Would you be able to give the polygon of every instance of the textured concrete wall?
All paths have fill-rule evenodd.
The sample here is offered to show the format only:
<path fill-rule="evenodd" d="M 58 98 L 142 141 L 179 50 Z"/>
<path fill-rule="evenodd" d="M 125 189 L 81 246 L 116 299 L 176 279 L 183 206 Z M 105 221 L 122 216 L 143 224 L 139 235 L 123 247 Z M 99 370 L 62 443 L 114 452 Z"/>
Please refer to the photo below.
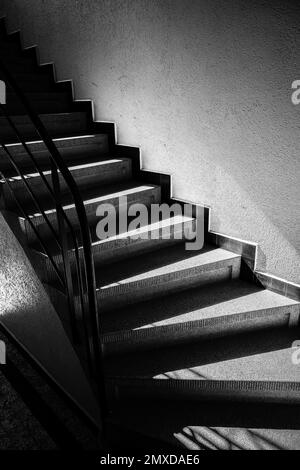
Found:
<path fill-rule="evenodd" d="M 98 119 L 115 121 L 118 126 L 118 142 L 142 146 L 145 168 L 174 173 L 174 195 L 210 205 L 213 210 L 213 230 L 260 243 L 266 258 L 265 267 L 268 271 L 299 283 L 300 240 L 299 185 L 300 170 L 299 165 L 300 146 L 299 133 L 300 106 L 291 105 L 291 83 L 300 77 L 299 2 L 252 0 L 39 0 L 2 0 L 2 12 L 8 14 L 10 31 L 21 26 L 26 46 L 36 43 L 40 46 L 42 62 L 55 60 L 59 79 L 75 78 L 76 98 L 93 98 Z"/>
<path fill-rule="evenodd" d="M 0 321 L 33 357 L 37 358 L 40 364 L 55 380 L 82 408 L 94 418 L 97 419 L 97 406 L 78 359 L 73 350 L 55 311 L 22 248 L 0 212 Z"/>

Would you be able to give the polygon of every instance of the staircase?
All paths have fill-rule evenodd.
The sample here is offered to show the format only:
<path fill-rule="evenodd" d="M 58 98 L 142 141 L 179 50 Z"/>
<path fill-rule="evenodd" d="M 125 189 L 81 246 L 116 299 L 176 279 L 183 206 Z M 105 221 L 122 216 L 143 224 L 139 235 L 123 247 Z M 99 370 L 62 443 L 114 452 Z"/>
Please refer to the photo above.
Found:
<path fill-rule="evenodd" d="M 155 203 L 174 204 L 170 177 L 141 170 L 138 149 L 116 145 L 114 124 L 94 122 L 90 101 L 74 102 L 71 82 L 56 82 L 53 65 L 38 65 L 36 47 L 22 50 L 19 34 L 7 35 L 2 20 L 1 29 L 0 58 L 14 77 L 49 133 L 77 185 L 83 201 L 90 229 L 95 273 L 96 298 L 100 323 L 100 341 L 103 357 L 108 410 L 107 422 L 117 425 L 121 423 L 128 429 L 178 448 L 205 449 L 300 448 L 300 367 L 292 363 L 292 344 L 299 339 L 300 287 L 255 270 L 259 251 L 257 245 L 211 232 L 209 225 L 209 209 L 205 208 L 205 244 L 201 251 L 186 251 L 184 235 L 179 239 L 178 234 L 187 234 L 194 229 L 196 205 L 190 204 L 192 216 L 172 216 L 160 222 L 159 230 L 151 223 L 143 225 L 138 234 L 119 228 L 117 236 L 99 240 L 96 235 L 97 207 L 108 202 L 117 208 L 121 197 L 127 197 L 129 207 L 138 203 L 150 207 Z M 52 186 L 49 153 L 12 89 L 8 86 L 6 109 L 42 170 L 44 180 L 31 162 L 4 115 L 0 115 L 0 141 L 8 149 L 29 187 L 25 185 L 2 147 L 0 151 L 1 191 L 1 208 L 28 256 L 72 340 L 72 327 L 69 318 L 67 294 L 59 282 L 59 272 L 63 276 L 64 260 L 55 243 L 51 230 L 33 200 L 30 191 L 34 193 L 54 229 L 58 229 L 57 208 L 45 188 L 45 180 Z M 62 207 L 77 234 L 79 230 L 76 208 L 63 178 L 59 175 Z M 67 248 L 72 272 L 76 262 L 72 237 L 67 230 Z M 81 343 L 81 322 L 77 323 L 80 338 L 74 344 L 84 366 L 87 361 Z M 80 293 L 74 289 L 75 319 L 80 310 Z M 170 228 L 170 239 L 162 237 L 162 226 Z M 15 201 L 20 200 L 29 220 Z M 36 235 L 36 230 L 43 240 L 44 250 Z M 151 235 L 158 230 L 159 236 L 155 241 Z M 79 244 L 78 253 L 81 258 L 83 246 Z M 57 268 L 50 262 L 49 252 Z"/>

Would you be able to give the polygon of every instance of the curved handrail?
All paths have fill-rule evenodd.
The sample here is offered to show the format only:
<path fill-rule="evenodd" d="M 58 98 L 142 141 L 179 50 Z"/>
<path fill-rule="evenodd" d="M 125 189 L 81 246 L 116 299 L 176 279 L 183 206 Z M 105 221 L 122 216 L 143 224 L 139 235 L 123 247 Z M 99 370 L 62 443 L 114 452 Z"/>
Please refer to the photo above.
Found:
<path fill-rule="evenodd" d="M 41 139 L 44 143 L 49 152 L 51 158 L 65 181 L 72 196 L 74 203 L 80 228 L 84 263 L 86 278 L 87 294 L 89 305 L 89 310 L 88 314 L 91 325 L 90 331 L 92 342 L 94 370 L 94 380 L 97 386 L 100 402 L 105 404 L 106 400 L 101 348 L 100 341 L 100 326 L 96 294 L 96 286 L 91 237 L 86 211 L 80 192 L 74 179 L 53 141 L 40 118 L 31 105 L 29 101 L 10 72 L 0 58 L 0 69 L 5 82 L 10 85 L 25 110 Z"/>

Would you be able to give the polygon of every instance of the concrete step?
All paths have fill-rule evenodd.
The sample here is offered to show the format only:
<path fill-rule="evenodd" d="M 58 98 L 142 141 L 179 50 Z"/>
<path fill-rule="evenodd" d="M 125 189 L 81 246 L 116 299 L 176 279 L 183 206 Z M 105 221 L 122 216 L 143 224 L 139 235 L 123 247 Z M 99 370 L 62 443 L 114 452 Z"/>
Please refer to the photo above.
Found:
<path fill-rule="evenodd" d="M 26 50 L 28 51 L 28 49 L 24 49 L 21 48 L 20 44 L 14 42 L 6 41 L 5 41 L 1 39 L 0 42 L 0 51 L 1 49 L 0 56 L 1 59 L 4 56 L 10 56 L 13 54 L 14 56 L 18 56 L 23 54 L 23 52 L 26 53 Z"/>
<path fill-rule="evenodd" d="M 87 188 L 82 191 L 82 195 L 89 223 L 94 226 L 101 219 L 96 214 L 98 206 L 102 204 L 109 204 L 115 207 L 117 214 L 119 210 L 120 198 L 127 198 L 128 207 L 134 204 L 139 203 L 148 206 L 155 203 L 159 203 L 161 199 L 161 187 L 154 185 L 145 185 L 131 181 L 109 186 L 104 186 L 97 188 Z M 35 226 L 41 235 L 45 238 L 51 238 L 51 233 L 44 220 L 43 216 L 37 211 L 35 205 L 29 205 L 26 210 Z M 63 195 L 62 202 L 65 213 L 75 229 L 78 225 L 77 213 L 70 193 Z M 48 218 L 55 229 L 57 226 L 57 218 L 55 206 L 52 200 L 48 198 L 44 200 L 40 200 L 41 205 L 45 211 Z M 24 222 L 29 244 L 35 240 L 35 236 L 29 223 L 25 220 Z M 100 242 L 95 244 L 97 246 Z"/>
<path fill-rule="evenodd" d="M 93 237 L 92 246 L 94 260 L 97 273 L 105 273 L 109 269 L 110 265 L 114 265 L 124 259 L 124 263 L 130 259 L 130 265 L 135 266 L 135 259 L 142 254 L 146 258 L 150 256 L 156 257 L 155 250 L 163 250 L 165 246 L 171 249 L 173 245 L 181 244 L 185 237 L 191 238 L 195 230 L 195 221 L 193 218 L 176 216 L 178 217 L 169 218 L 158 224 L 147 225 L 139 231 L 125 232 L 114 237 L 110 237 L 102 241 L 97 240 L 96 233 L 92 232 Z M 46 283 L 56 285 L 57 283 L 57 277 L 53 269 L 47 256 L 38 250 L 38 246 L 30 250 L 31 255 L 30 258 L 33 265 L 41 280 Z M 49 243 L 47 245 L 51 252 L 54 253 L 54 258 L 58 266 L 62 266 L 62 260 L 60 255 L 56 254 L 57 248 Z M 74 252 L 72 249 L 70 253 L 70 260 L 73 266 L 75 266 L 75 259 Z M 102 301 L 100 298 L 98 307 L 103 308 Z M 83 247 L 79 247 L 80 253 Z M 168 238 L 164 237 L 168 233 Z"/>
<path fill-rule="evenodd" d="M 118 354 L 133 350 L 148 349 L 169 344 L 202 340 L 231 335 L 247 331 L 258 330 L 293 325 L 299 322 L 299 303 L 275 293 L 240 280 L 231 281 L 194 289 L 147 302 L 142 302 L 126 308 L 122 308 L 102 317 L 102 326 L 105 333 L 102 338 L 104 351 L 108 354 Z"/>
<path fill-rule="evenodd" d="M 97 272 L 108 269 L 108 264 L 115 263 L 116 261 L 127 260 L 140 255 L 146 256 L 146 254 L 167 246 L 169 247 L 179 243 L 187 237 L 191 237 L 195 229 L 195 219 L 184 216 L 175 216 L 163 220 L 163 221 L 143 226 L 136 230 L 130 230 L 104 240 L 94 241 L 92 245 Z"/>
<path fill-rule="evenodd" d="M 207 450 L 300 450 L 300 407 L 296 405 L 290 405 L 246 402 L 214 402 L 181 400 L 180 403 L 169 396 L 167 407 L 165 400 L 148 400 L 145 407 L 145 401 L 133 399 L 126 402 L 126 406 L 118 406 L 111 415 L 112 422 L 126 423 L 127 428 L 145 436 L 155 437 L 168 445 L 177 447 L 177 452 Z"/>
<path fill-rule="evenodd" d="M 39 66 L 37 62 L 34 58 L 20 57 L 16 57 L 16 58 L 12 56 L 12 57 L 4 59 L 3 62 L 6 67 L 13 75 L 17 73 L 24 73 L 28 72 L 33 73 L 38 72 L 39 68 Z"/>
<path fill-rule="evenodd" d="M 132 355 L 130 354 L 106 360 L 106 372 L 109 377 L 108 383 L 116 401 L 128 397 L 146 401 L 151 400 L 227 401 L 248 402 L 283 403 L 291 405 L 300 405 L 300 367 L 292 361 L 294 352 L 293 345 L 295 341 L 299 342 L 299 327 L 291 329 L 284 328 L 260 332 L 254 332 L 229 338 L 219 338 L 213 341 L 185 346 L 180 346 Z"/>
<path fill-rule="evenodd" d="M 7 65 L 7 67 L 13 66 L 16 64 L 26 66 L 36 65 L 36 60 L 35 62 L 34 54 L 32 54 L 33 50 L 28 50 L 23 52 L 15 47 L 9 47 L 6 45 L 3 47 L 5 48 L 1 47 L 0 55 L 0 59 L 3 63 Z"/>
<path fill-rule="evenodd" d="M 195 451 L 200 450 L 248 450 L 255 451 L 294 450 L 300 450 L 300 429 L 271 429 L 241 428 L 234 428 L 218 427 L 212 428 L 201 426 L 186 426 L 174 436 L 180 445 L 186 449 Z"/>
<path fill-rule="evenodd" d="M 45 92 L 50 91 L 53 87 L 53 80 L 48 74 L 44 73 L 32 73 L 20 72 L 14 74 L 16 80 L 19 85 L 24 91 L 29 92 Z M 7 92 L 12 91 L 7 84 Z M 1 75 L 1 71 L 0 70 L 0 79 L 4 79 Z"/>
<path fill-rule="evenodd" d="M 0 47 L 1 51 L 0 56 L 1 56 L 8 53 L 11 54 L 18 54 L 22 53 L 22 50 L 20 44 L 11 41 L 1 37 L 0 40 Z M 1 21 L 3 21 L 3 19 L 0 20 Z"/>
<path fill-rule="evenodd" d="M 69 169 L 81 192 L 86 188 L 95 188 L 99 185 L 107 185 L 123 181 L 127 181 L 131 178 L 132 174 L 131 160 L 125 158 L 111 159 L 103 158 L 101 161 L 98 157 L 98 161 L 69 167 Z M 7 183 L 3 185 L 3 195 L 6 209 L 13 211 L 16 207 L 16 203 L 11 191 L 12 188 L 15 196 L 24 204 L 29 204 L 33 202 L 29 192 L 20 176 L 8 178 L 9 188 Z M 25 173 L 23 175 L 31 189 L 38 199 L 44 199 L 49 195 L 49 191 L 39 173 Z M 64 179 L 59 172 L 60 185 L 62 193 L 68 193 L 68 187 Z M 51 171 L 44 171 L 43 174 L 50 187 L 53 188 Z"/>
<path fill-rule="evenodd" d="M 52 137 L 63 137 L 87 133 L 86 132 L 87 128 L 87 118 L 86 113 L 80 112 L 74 112 L 70 113 L 43 114 L 39 116 Z M 19 116 L 13 116 L 13 121 L 18 128 L 22 135 L 27 140 L 37 140 L 40 138 L 30 120 L 27 116 L 21 115 Z M 0 137 L 3 143 L 18 143 L 19 141 L 6 119 L 7 118 L 0 116 Z"/>
<path fill-rule="evenodd" d="M 99 134 L 97 135 L 81 135 L 74 137 L 53 139 L 55 144 L 64 160 L 69 166 L 81 165 L 85 163 L 92 163 L 97 161 L 105 156 L 108 158 L 108 151 L 109 151 L 107 134 Z M 28 155 L 21 144 L 8 144 L 7 148 L 24 174 L 37 172 L 33 164 L 32 164 Z M 43 170 L 51 170 L 49 155 L 44 143 L 39 140 L 34 142 L 27 142 L 27 145 L 42 171 Z M 9 161 L 5 152 L 1 147 L 0 152 L 0 169 L 6 177 L 13 176 L 17 176 L 16 171 Z"/>
<path fill-rule="evenodd" d="M 71 102 L 71 98 L 69 94 L 65 92 L 50 92 L 36 92 L 26 93 L 26 97 L 31 105 L 33 109 L 39 113 L 58 113 L 67 112 L 70 110 Z M 10 115 L 18 115 L 26 114 L 26 111 L 15 94 L 8 92 L 6 96 L 6 109 Z"/>
<path fill-rule="evenodd" d="M 201 252 L 186 251 L 185 244 L 181 243 L 174 246 L 169 246 L 150 253 L 144 253 L 134 258 L 128 264 L 128 259 L 108 264 L 104 270 L 102 265 L 96 272 L 97 286 L 97 296 L 100 309 L 105 310 L 115 308 L 165 295 L 212 283 L 238 278 L 240 273 L 241 257 L 230 252 L 207 245 Z"/>

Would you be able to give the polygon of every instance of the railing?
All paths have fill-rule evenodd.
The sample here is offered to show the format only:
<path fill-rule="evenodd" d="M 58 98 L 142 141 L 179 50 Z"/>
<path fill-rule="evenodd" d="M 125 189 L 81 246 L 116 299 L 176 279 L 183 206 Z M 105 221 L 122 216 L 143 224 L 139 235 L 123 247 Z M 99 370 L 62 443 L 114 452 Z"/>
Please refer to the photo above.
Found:
<path fill-rule="evenodd" d="M 40 138 L 49 154 L 52 184 L 48 181 L 42 169 L 18 127 L 9 113 L 7 105 L 0 104 L 0 110 L 7 121 L 16 139 L 22 145 L 30 164 L 40 176 L 48 195 L 56 209 L 56 224 L 49 218 L 41 200 L 37 196 L 19 165 L 9 146 L 0 140 L 0 144 L 12 167 L 22 182 L 35 207 L 42 216 L 52 240 L 55 243 L 60 256 L 54 256 L 52 251 L 48 247 L 47 239 L 40 233 L 28 211 L 27 206 L 15 193 L 10 177 L 1 172 L 3 178 L 22 217 L 26 220 L 40 245 L 47 256 L 68 299 L 70 329 L 72 342 L 77 350 L 85 351 L 83 361 L 86 365 L 87 372 L 99 400 L 100 414 L 99 427 L 100 435 L 103 431 L 106 409 L 106 402 L 102 355 L 100 340 L 100 327 L 97 306 L 95 274 L 90 231 L 85 208 L 80 192 L 72 175 L 40 118 L 34 110 L 13 76 L 0 59 L 0 67 L 1 77 L 14 93 Z M 61 186 L 61 178 L 65 182 L 75 207 L 77 220 L 76 229 L 69 219 L 63 205 Z M 63 263 L 57 262 L 59 258 Z"/>

